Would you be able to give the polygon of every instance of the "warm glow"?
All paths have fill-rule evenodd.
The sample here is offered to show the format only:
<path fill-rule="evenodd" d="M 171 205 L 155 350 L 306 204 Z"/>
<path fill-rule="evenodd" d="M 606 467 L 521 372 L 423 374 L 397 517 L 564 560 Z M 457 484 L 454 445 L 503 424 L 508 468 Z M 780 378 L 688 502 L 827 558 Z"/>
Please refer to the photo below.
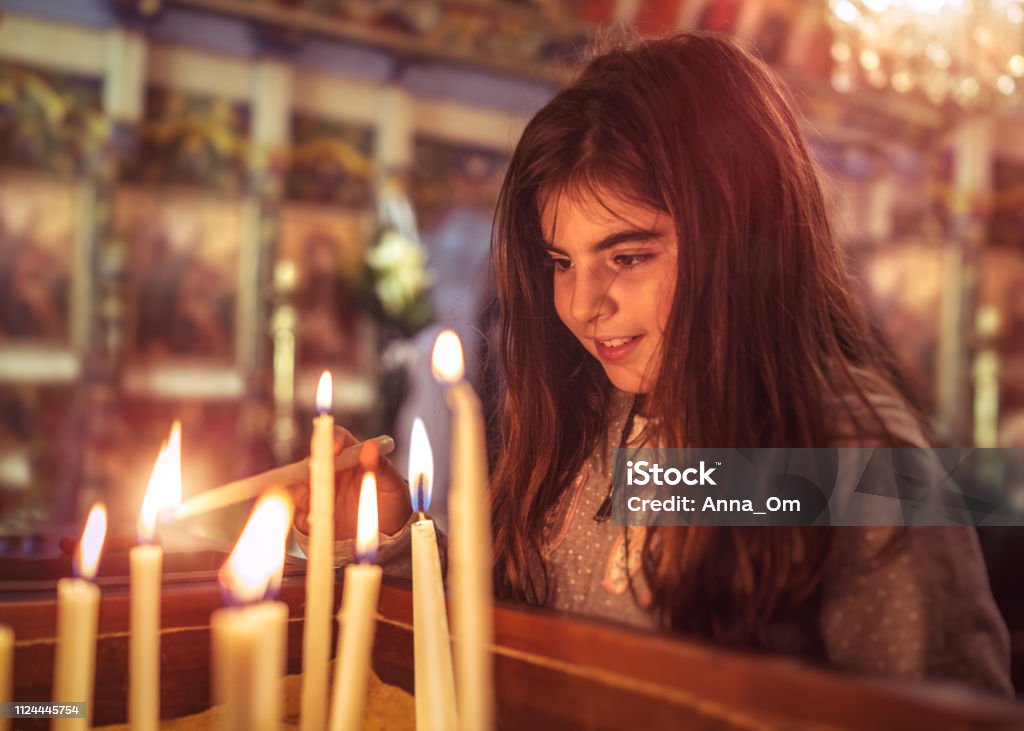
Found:
<path fill-rule="evenodd" d="M 837 18 L 844 23 L 851 24 L 856 20 L 859 14 L 857 8 L 848 0 L 840 0 L 833 6 L 833 12 Z"/>
<path fill-rule="evenodd" d="M 290 530 L 293 506 L 289 494 L 283 490 L 272 490 L 265 494 L 257 503 L 232 552 L 220 572 L 220 581 L 236 600 L 245 603 L 262 600 L 270 590 L 278 586 L 282 572 L 287 538 Z"/>
<path fill-rule="evenodd" d="M 872 71 L 880 68 L 881 60 L 878 52 L 872 49 L 864 49 L 860 55 L 860 62 L 864 69 L 868 71 Z"/>
<path fill-rule="evenodd" d="M 95 503 L 92 507 L 87 518 L 74 559 L 75 574 L 80 577 L 91 580 L 96 574 L 107 529 L 107 511 L 103 503 Z"/>
<path fill-rule="evenodd" d="M 890 87 L 899 93 L 921 95 L 937 107 L 952 101 L 964 108 L 981 109 L 1015 103 L 1020 86 L 1003 75 L 1004 71 L 1012 75 L 1013 58 L 1019 54 L 1021 25 L 1024 21 L 1024 8 L 1019 0 L 828 0 L 827 24 L 832 34 L 832 86 L 840 91 L 856 93 L 868 85 L 880 89 Z"/>
<path fill-rule="evenodd" d="M 435 341 L 432 356 L 432 367 L 435 378 L 448 383 L 453 383 L 462 379 L 464 375 L 464 362 L 462 345 L 458 336 L 453 330 L 447 329 L 440 332 Z"/>
<path fill-rule="evenodd" d="M 361 562 L 367 562 L 372 561 L 377 551 L 379 539 L 378 534 L 379 528 L 376 479 L 373 471 L 369 471 L 364 474 L 361 486 L 358 509 L 356 545 L 356 555 Z"/>
<path fill-rule="evenodd" d="M 332 377 L 329 371 L 324 371 L 319 381 L 316 396 L 316 409 L 318 414 L 329 414 L 332 408 L 333 392 L 333 384 Z"/>
<path fill-rule="evenodd" d="M 409 469 L 409 484 L 412 508 L 415 511 L 427 511 L 430 505 L 434 472 L 434 466 L 431 445 L 422 419 L 416 417 L 413 424 L 410 440 Z M 419 501 L 422 495 L 422 503 Z"/>
<path fill-rule="evenodd" d="M 174 508 L 182 502 L 181 455 L 181 422 L 174 421 L 169 436 L 162 446 L 153 468 L 138 519 L 138 533 L 140 542 L 148 543 L 154 541 L 156 521 L 163 511 Z"/>

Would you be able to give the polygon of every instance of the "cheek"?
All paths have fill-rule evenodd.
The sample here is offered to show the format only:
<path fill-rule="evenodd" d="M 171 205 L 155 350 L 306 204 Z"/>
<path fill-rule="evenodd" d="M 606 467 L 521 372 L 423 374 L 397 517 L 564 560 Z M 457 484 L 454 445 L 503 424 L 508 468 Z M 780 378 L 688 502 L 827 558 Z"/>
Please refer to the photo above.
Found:
<path fill-rule="evenodd" d="M 568 328 L 572 329 L 572 321 L 570 315 L 571 292 L 564 282 L 564 277 L 560 277 L 554 274 L 553 291 L 553 301 L 556 312 L 561 320 Z"/>
<path fill-rule="evenodd" d="M 657 309 L 655 316 L 660 331 L 664 333 L 668 323 L 675 297 L 675 292 L 676 276 L 674 271 L 668 273 L 659 285 L 656 297 Z"/>

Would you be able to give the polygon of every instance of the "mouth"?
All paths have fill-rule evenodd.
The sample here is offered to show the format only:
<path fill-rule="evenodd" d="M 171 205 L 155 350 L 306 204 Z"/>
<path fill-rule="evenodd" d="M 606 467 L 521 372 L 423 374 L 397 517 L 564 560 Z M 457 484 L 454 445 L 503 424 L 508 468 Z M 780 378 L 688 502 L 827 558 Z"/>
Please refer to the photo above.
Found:
<path fill-rule="evenodd" d="M 603 360 L 615 362 L 628 356 L 637 346 L 643 336 L 637 334 L 636 336 L 620 337 L 605 339 L 594 339 L 598 354 Z"/>

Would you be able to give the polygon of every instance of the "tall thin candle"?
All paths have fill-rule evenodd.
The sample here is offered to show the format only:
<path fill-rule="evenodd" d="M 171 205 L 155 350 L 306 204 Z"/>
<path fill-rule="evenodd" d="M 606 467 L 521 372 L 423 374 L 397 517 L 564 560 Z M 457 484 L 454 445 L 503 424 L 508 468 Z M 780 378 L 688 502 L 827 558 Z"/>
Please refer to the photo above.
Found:
<path fill-rule="evenodd" d="M 362 481 L 358 508 L 356 550 L 359 563 L 347 566 L 344 573 L 342 604 L 338 614 L 339 628 L 338 646 L 329 727 L 330 731 L 356 731 L 362 728 L 362 717 L 365 704 L 378 601 L 382 572 L 381 567 L 372 563 L 378 544 L 378 517 L 376 479 L 373 471 L 366 471 Z"/>
<path fill-rule="evenodd" d="M 322 731 L 327 720 L 328 666 L 330 653 L 334 588 L 333 546 L 334 540 L 334 421 L 330 413 L 333 393 L 331 373 L 325 371 L 321 377 L 317 391 L 316 401 L 318 416 L 314 419 L 310 461 L 310 509 L 308 518 L 310 533 L 310 549 L 308 559 L 306 581 L 306 612 L 303 641 L 303 672 L 301 698 L 301 731 Z"/>
<path fill-rule="evenodd" d="M 54 668 L 54 701 L 60 703 L 87 702 L 87 714 L 84 718 L 63 719 L 60 723 L 61 729 L 88 729 L 91 724 L 95 666 L 96 639 L 100 593 L 99 589 L 92 581 L 97 571 L 107 528 L 107 512 L 103 503 L 96 503 L 90 510 L 74 559 L 76 578 L 66 578 L 59 580 L 57 588 L 57 644 Z"/>
<path fill-rule="evenodd" d="M 412 508 L 419 513 L 419 520 L 411 526 L 413 581 L 413 618 L 414 630 L 416 729 L 427 731 L 446 731 L 457 727 L 456 701 L 449 630 L 436 532 L 433 520 L 425 517 L 430 505 L 434 470 L 432 450 L 423 421 L 417 417 L 414 422 L 410 437 L 409 479 Z"/>
<path fill-rule="evenodd" d="M 181 425 L 175 421 L 154 465 L 139 516 L 138 529 L 140 544 L 130 549 L 130 608 L 129 693 L 128 720 L 132 731 L 154 731 L 159 727 L 160 709 L 160 603 L 163 549 L 155 543 L 157 519 L 162 510 L 172 508 L 181 502 L 182 492 L 180 459 Z"/>
<path fill-rule="evenodd" d="M 453 608 L 454 648 L 459 727 L 463 731 L 487 731 L 493 727 L 493 672 L 490 648 L 493 638 L 492 550 L 484 422 L 480 402 L 472 387 L 464 379 L 464 363 L 461 343 L 455 331 L 445 330 L 438 335 L 433 349 L 433 369 L 435 377 L 446 384 L 446 400 L 453 413 L 451 482 L 449 490 L 450 559 L 449 572 Z"/>

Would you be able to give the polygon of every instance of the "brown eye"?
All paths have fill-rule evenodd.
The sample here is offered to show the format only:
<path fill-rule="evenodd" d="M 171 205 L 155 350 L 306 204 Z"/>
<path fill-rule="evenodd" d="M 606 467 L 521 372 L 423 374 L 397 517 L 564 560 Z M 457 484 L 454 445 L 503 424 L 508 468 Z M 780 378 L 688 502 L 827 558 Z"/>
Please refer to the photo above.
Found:
<path fill-rule="evenodd" d="M 547 260 L 546 265 L 554 268 L 558 271 L 566 271 L 572 267 L 571 259 L 551 257 Z"/>
<path fill-rule="evenodd" d="M 638 265 L 648 261 L 653 258 L 654 254 L 621 254 L 615 256 L 614 259 L 615 263 L 626 269 L 632 269 Z"/>

